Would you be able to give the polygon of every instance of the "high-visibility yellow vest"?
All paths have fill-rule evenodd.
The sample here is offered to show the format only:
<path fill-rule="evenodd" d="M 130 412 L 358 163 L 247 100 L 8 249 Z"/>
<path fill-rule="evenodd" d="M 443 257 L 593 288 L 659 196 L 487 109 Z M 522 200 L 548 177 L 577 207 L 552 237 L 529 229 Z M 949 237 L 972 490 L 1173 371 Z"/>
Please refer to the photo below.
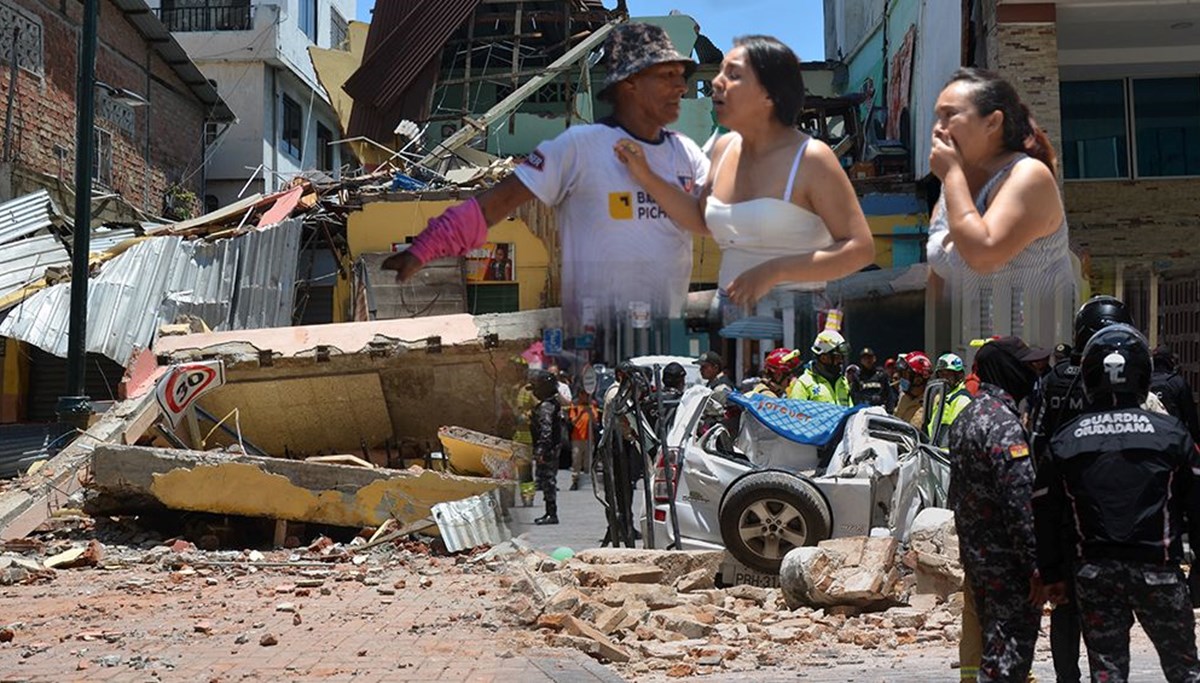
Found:
<path fill-rule="evenodd" d="M 789 398 L 829 403 L 848 407 L 852 405 L 849 385 L 844 376 L 839 376 L 836 382 L 831 384 L 828 380 L 809 367 L 790 386 L 787 394 Z"/>

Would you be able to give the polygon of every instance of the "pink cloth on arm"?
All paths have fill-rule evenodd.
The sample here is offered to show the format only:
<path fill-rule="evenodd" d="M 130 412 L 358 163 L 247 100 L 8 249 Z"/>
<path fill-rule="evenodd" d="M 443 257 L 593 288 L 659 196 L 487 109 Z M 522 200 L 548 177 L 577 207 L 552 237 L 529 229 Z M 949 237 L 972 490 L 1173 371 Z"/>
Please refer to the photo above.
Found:
<path fill-rule="evenodd" d="M 450 256 L 459 256 L 482 245 L 486 240 L 488 225 L 477 200 L 473 198 L 465 202 L 450 208 L 437 217 L 430 219 L 426 227 L 414 240 L 408 251 L 414 255 L 423 265 L 434 259 Z"/>

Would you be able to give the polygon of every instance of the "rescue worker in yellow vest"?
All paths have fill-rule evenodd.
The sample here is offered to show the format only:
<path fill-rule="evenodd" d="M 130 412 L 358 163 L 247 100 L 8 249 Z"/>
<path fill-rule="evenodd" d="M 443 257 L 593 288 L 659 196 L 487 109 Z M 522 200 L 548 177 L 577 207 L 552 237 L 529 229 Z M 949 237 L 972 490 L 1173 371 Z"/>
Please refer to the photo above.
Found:
<path fill-rule="evenodd" d="M 849 384 L 843 373 L 843 363 L 848 345 L 840 333 L 832 330 L 824 330 L 814 340 L 812 351 L 815 358 L 790 386 L 787 393 L 788 398 L 830 403 L 848 407 L 852 405 Z"/>
<path fill-rule="evenodd" d="M 935 376 L 946 383 L 947 388 L 941 422 L 942 426 L 938 446 L 945 446 L 948 440 L 949 428 L 963 410 L 971 402 L 972 397 L 966 386 L 965 379 L 966 374 L 962 358 L 953 353 L 945 353 L 938 358 L 935 368 Z M 937 432 L 936 425 L 931 421 L 927 429 L 931 441 Z"/>

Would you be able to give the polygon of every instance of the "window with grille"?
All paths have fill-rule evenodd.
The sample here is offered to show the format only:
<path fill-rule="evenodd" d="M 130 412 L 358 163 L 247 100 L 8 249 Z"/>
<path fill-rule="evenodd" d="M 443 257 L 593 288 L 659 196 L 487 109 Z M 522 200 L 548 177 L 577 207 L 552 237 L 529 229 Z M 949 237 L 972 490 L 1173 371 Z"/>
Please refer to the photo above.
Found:
<path fill-rule="evenodd" d="M 303 113 L 300 105 L 285 94 L 283 98 L 282 126 L 280 146 L 283 151 L 297 161 L 302 159 L 303 129 Z"/>
<path fill-rule="evenodd" d="M 92 169 L 93 183 L 107 188 L 112 186 L 112 134 L 96 126 L 94 130 L 94 143 Z"/>
<path fill-rule="evenodd" d="M 0 60 L 7 64 L 12 64 L 15 56 L 18 67 L 40 77 L 44 75 L 43 38 L 41 18 L 6 2 L 0 2 Z"/>
<path fill-rule="evenodd" d="M 331 9 L 331 14 L 330 18 L 331 30 L 330 48 L 344 50 L 349 50 L 348 37 L 348 22 L 337 11 Z"/>

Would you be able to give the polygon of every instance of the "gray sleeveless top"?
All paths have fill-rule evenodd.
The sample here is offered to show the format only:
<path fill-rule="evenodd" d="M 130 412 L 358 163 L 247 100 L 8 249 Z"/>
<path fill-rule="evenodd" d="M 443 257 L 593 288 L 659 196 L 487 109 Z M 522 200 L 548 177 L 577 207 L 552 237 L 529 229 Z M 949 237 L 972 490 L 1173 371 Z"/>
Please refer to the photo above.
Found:
<path fill-rule="evenodd" d="M 954 347 L 973 358 L 970 340 L 998 335 L 1017 335 L 1030 344 L 1047 348 L 1071 339 L 1072 322 L 1078 297 L 1078 283 L 1069 249 L 1068 228 L 1065 216 L 1057 231 L 1034 241 L 995 273 L 979 274 L 967 265 L 952 244 L 947 247 L 946 240 L 949 234 L 943 193 L 932 217 L 926 250 L 930 265 L 948 284 Z M 985 183 L 975 200 L 976 208 L 983 215 L 993 192 L 1015 165 L 1027 155 L 1019 154 Z"/>

